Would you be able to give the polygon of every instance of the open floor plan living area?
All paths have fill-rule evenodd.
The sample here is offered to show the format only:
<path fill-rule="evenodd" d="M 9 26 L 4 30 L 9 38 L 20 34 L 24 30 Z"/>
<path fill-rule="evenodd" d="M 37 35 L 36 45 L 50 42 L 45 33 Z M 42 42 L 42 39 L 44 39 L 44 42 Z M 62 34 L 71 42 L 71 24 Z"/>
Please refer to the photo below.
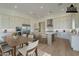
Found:
<path fill-rule="evenodd" d="M 79 3 L 0 3 L 0 56 L 79 56 Z"/>

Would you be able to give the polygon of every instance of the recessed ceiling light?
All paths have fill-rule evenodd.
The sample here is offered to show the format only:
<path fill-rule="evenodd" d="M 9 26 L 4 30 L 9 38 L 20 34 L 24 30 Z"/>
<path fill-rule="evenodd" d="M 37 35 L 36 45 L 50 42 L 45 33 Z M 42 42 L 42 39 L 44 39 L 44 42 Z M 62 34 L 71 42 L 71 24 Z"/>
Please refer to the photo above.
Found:
<path fill-rule="evenodd" d="M 33 14 L 32 10 L 30 13 L 31 14 Z"/>
<path fill-rule="evenodd" d="M 14 8 L 17 8 L 17 5 L 15 5 Z"/>
<path fill-rule="evenodd" d="M 41 9 L 45 7 L 41 6 L 40 9 L 41 7 Z"/>
<path fill-rule="evenodd" d="M 48 16 L 50 14 L 48 11 Z"/>

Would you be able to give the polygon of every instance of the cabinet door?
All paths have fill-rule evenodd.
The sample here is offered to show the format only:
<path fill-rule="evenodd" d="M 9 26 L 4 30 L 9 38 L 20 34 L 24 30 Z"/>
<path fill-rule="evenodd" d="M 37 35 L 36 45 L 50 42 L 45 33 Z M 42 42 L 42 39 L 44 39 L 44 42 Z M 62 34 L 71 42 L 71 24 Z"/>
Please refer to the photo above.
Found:
<path fill-rule="evenodd" d="M 73 49 L 74 50 L 79 51 L 79 36 L 75 36 L 77 35 L 73 36 L 72 37 L 71 42 L 71 46 Z"/>
<path fill-rule="evenodd" d="M 0 29 L 2 27 L 1 24 L 1 18 L 2 18 L 0 14 Z"/>
<path fill-rule="evenodd" d="M 9 16 L 3 15 L 2 14 L 1 23 L 1 27 L 4 28 L 9 28 L 10 26 L 10 20 Z"/>

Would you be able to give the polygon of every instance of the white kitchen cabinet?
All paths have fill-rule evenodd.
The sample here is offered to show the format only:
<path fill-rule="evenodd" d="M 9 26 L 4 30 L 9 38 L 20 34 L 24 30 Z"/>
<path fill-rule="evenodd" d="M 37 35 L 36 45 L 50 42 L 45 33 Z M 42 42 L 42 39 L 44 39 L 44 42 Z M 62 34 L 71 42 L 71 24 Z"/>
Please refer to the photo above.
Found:
<path fill-rule="evenodd" d="M 74 49 L 72 50 L 79 51 L 79 35 L 75 35 L 71 36 L 71 41 L 70 39 L 71 47 Z"/>
<path fill-rule="evenodd" d="M 65 39 L 71 39 L 71 33 L 67 32 L 58 32 L 57 35 L 57 37 Z"/>

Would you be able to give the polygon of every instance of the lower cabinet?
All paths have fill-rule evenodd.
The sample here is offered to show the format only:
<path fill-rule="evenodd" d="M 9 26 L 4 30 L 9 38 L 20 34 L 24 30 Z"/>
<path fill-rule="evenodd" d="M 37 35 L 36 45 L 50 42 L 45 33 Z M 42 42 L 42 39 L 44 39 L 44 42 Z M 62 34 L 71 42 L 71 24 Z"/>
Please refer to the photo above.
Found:
<path fill-rule="evenodd" d="M 79 36 L 77 35 L 73 35 L 75 36 L 71 36 L 70 42 L 71 44 L 71 48 L 76 51 L 79 51 Z"/>

